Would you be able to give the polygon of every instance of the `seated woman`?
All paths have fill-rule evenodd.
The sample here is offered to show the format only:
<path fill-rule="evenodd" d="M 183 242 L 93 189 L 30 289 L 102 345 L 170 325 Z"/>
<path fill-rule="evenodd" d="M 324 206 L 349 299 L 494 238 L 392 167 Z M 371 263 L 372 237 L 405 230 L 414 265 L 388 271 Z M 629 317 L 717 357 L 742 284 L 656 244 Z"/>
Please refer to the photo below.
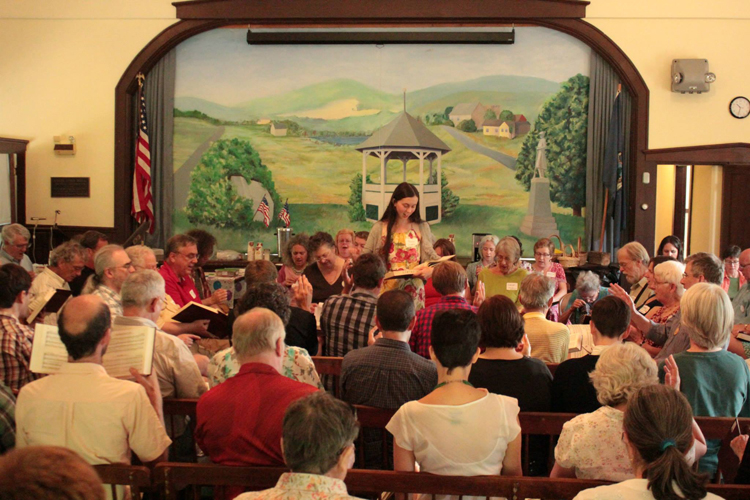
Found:
<path fill-rule="evenodd" d="M 542 238 L 534 244 L 534 255 L 535 261 L 531 267 L 532 271 L 541 273 L 555 280 L 555 292 L 553 296 L 553 303 L 547 314 L 547 319 L 551 321 L 558 321 L 560 316 L 559 301 L 567 294 L 568 290 L 567 280 L 564 268 L 559 263 L 551 261 L 554 255 L 555 247 L 553 242 L 547 238 Z"/>
<path fill-rule="evenodd" d="M 611 346 L 601 354 L 595 369 L 590 376 L 602 407 L 594 412 L 580 415 L 565 423 L 555 450 L 555 465 L 549 477 L 565 477 L 617 481 L 621 481 L 635 477 L 622 436 L 623 412 L 630 397 L 640 388 L 658 383 L 657 370 L 656 365 L 646 351 L 632 343 Z"/>
<path fill-rule="evenodd" d="M 635 392 L 625 408 L 622 439 L 628 451 L 635 477 L 617 484 L 597 487 L 580 492 L 573 500 L 603 500 L 618 499 L 669 500 L 675 499 L 698 500 L 722 500 L 717 496 L 706 492 L 707 477 L 694 471 L 686 457 L 693 444 L 693 422 L 691 408 L 685 397 L 670 387 L 652 384 Z"/>
<path fill-rule="evenodd" d="M 586 271 L 579 273 L 576 282 L 576 288 L 568 298 L 561 301 L 560 308 L 562 312 L 559 319 L 560 323 L 583 324 L 587 318 L 590 319 L 592 306 L 599 300 L 609 294 L 608 289 L 601 286 L 600 278 L 594 273 L 590 271 Z"/>
<path fill-rule="evenodd" d="M 289 239 L 281 257 L 283 265 L 278 273 L 277 282 L 289 288 L 299 280 L 308 265 L 312 260 L 312 255 L 308 248 L 309 244 L 309 238 L 304 232 Z"/>
<path fill-rule="evenodd" d="M 742 251 L 740 247 L 736 245 L 731 245 L 723 252 L 722 257 L 724 264 L 724 275 L 722 287 L 728 294 L 731 301 L 738 294 L 740 289 L 747 282 L 742 272 L 739 271 L 739 258 Z"/>
<path fill-rule="evenodd" d="M 441 257 L 449 255 L 455 255 L 456 253 L 455 245 L 449 240 L 444 238 L 440 238 L 433 244 L 433 248 L 438 256 Z M 440 301 L 442 295 L 437 291 L 433 285 L 431 275 L 427 280 L 424 287 L 425 289 L 425 307 L 428 307 Z"/>
<path fill-rule="evenodd" d="M 340 257 L 346 260 L 353 260 L 358 254 L 354 247 L 355 234 L 353 230 L 344 228 L 338 231 L 335 238 L 336 248 L 336 254 Z"/>
<path fill-rule="evenodd" d="M 518 297 L 520 288 L 520 283 L 530 273 L 520 266 L 521 248 L 514 237 L 504 237 L 498 243 L 495 250 L 495 266 L 483 269 L 480 273 L 478 280 L 484 288 L 484 294 L 486 298 L 496 295 L 503 295 L 509 298 L 519 307 Z"/>
<path fill-rule="evenodd" d="M 681 391 L 688 399 L 696 416 L 725 417 L 750 417 L 750 372 L 746 363 L 741 357 L 725 350 L 733 324 L 734 312 L 728 296 L 718 285 L 703 283 L 693 284 L 685 293 L 681 302 L 681 327 L 687 329 L 690 340 L 690 348 L 686 351 L 673 355 L 673 361 L 679 369 Z M 713 475 L 717 469 L 720 440 L 708 440 L 708 453 L 699 461 L 699 470 Z M 664 372 L 660 370 L 660 377 L 664 378 Z"/>
<path fill-rule="evenodd" d="M 491 267 L 495 264 L 494 258 L 495 256 L 495 248 L 499 241 L 498 237 L 494 235 L 486 235 L 479 241 L 479 260 L 468 264 L 466 270 L 471 293 L 475 293 L 476 285 L 479 274 L 483 269 Z"/>
<path fill-rule="evenodd" d="M 653 272 L 654 297 L 661 305 L 650 317 L 651 321 L 661 324 L 667 323 L 671 319 L 680 312 L 680 301 L 684 292 L 684 287 L 681 282 L 683 278 L 684 268 L 683 264 L 675 260 L 671 260 L 666 262 L 656 265 Z M 654 357 L 661 351 L 661 347 L 656 346 L 655 344 L 647 339 L 641 339 L 641 345 Z"/>
<path fill-rule="evenodd" d="M 309 239 L 309 250 L 315 262 L 305 268 L 304 274 L 313 288 L 312 302 L 316 304 L 323 302 L 332 295 L 341 294 L 344 286 L 344 271 L 346 261 L 336 254 L 336 249 L 334 241 L 330 234 L 323 232 L 317 232 Z"/>
<path fill-rule="evenodd" d="M 668 256 L 680 262 L 683 262 L 683 244 L 680 238 L 674 235 L 668 235 L 661 240 L 656 255 L 661 255 Z"/>
<path fill-rule="evenodd" d="M 480 327 L 475 314 L 469 310 L 452 309 L 437 312 L 432 326 L 430 356 L 437 368 L 438 384 L 432 392 L 420 400 L 406 403 L 398 410 L 385 428 L 394 436 L 394 468 L 398 471 L 414 471 L 417 462 L 421 471 L 442 475 L 501 475 L 522 476 L 521 459 L 521 430 L 518 418 L 519 408 L 516 399 L 490 393 L 485 389 L 474 388 L 468 380 L 472 365 L 479 356 Z"/>
<path fill-rule="evenodd" d="M 657 255 L 650 259 L 646 275 L 648 282 L 648 288 L 654 292 L 656 284 L 655 286 L 654 268 L 661 263 L 676 260 L 669 256 Z M 638 308 L 638 311 L 649 319 L 651 319 L 662 306 L 661 302 L 652 294 L 651 297 L 644 302 L 645 303 Z"/>

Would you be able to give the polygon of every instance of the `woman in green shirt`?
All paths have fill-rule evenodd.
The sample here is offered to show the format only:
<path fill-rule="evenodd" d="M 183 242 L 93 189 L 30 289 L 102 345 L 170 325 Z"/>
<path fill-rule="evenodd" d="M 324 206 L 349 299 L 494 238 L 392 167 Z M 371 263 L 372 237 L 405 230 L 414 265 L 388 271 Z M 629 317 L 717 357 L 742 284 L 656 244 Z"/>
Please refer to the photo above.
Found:
<path fill-rule="evenodd" d="M 486 298 L 498 295 L 503 295 L 509 298 L 520 308 L 518 298 L 521 281 L 528 275 L 528 271 L 520 267 L 521 251 L 517 241 L 511 237 L 504 237 L 498 243 L 495 250 L 495 266 L 483 269 L 479 274 L 478 282 L 483 283 Z"/>

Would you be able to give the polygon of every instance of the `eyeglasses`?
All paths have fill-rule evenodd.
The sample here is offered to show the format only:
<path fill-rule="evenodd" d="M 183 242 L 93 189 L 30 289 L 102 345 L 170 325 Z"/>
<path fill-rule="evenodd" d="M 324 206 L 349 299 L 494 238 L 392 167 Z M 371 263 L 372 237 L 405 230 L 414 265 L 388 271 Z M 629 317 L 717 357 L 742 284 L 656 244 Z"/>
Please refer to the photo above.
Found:
<path fill-rule="evenodd" d="M 7 244 L 8 246 L 12 246 L 19 249 L 24 249 L 28 248 L 29 244 L 28 240 L 26 243 L 16 244 Z"/>
<path fill-rule="evenodd" d="M 739 265 L 740 262 L 739 259 L 725 259 L 724 262 L 725 264 L 734 265 Z"/>
<path fill-rule="evenodd" d="M 551 256 L 551 254 L 547 253 L 543 253 L 535 252 L 534 255 L 536 257 L 543 258 L 547 258 Z"/>
<path fill-rule="evenodd" d="M 191 253 L 187 254 L 180 252 L 178 252 L 179 254 L 189 260 L 197 260 L 198 254 L 196 253 Z"/>

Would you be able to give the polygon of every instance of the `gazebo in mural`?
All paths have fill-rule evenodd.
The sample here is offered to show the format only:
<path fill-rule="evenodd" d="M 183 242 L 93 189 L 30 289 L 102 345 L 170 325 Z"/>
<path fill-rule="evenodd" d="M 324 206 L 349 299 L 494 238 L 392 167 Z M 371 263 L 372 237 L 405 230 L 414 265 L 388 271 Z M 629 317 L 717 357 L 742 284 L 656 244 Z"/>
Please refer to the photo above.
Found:
<path fill-rule="evenodd" d="M 397 185 L 406 181 L 406 168 L 408 160 L 419 160 L 419 183 L 414 183 L 420 193 L 420 217 L 430 223 L 437 223 L 441 221 L 441 158 L 452 150 L 422 123 L 404 111 L 393 120 L 374 133 L 355 149 L 362 152 L 362 200 L 367 220 L 373 222 L 379 220 L 386 208 Z M 380 162 L 380 184 L 367 184 L 366 160 L 368 155 L 378 158 Z M 403 177 L 396 179 L 387 179 L 387 164 L 389 160 L 400 160 L 403 165 Z"/>

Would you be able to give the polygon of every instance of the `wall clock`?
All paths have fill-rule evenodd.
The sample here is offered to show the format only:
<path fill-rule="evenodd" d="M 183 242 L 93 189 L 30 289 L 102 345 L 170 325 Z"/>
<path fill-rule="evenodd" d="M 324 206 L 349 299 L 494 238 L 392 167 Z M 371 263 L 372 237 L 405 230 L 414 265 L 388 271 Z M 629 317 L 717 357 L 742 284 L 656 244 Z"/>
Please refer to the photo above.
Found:
<path fill-rule="evenodd" d="M 747 97 L 739 96 L 731 100 L 729 107 L 729 111 L 733 117 L 740 119 L 746 118 L 750 113 L 750 101 Z"/>

